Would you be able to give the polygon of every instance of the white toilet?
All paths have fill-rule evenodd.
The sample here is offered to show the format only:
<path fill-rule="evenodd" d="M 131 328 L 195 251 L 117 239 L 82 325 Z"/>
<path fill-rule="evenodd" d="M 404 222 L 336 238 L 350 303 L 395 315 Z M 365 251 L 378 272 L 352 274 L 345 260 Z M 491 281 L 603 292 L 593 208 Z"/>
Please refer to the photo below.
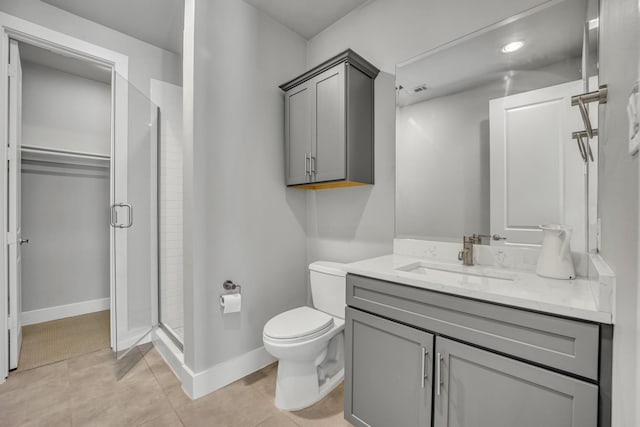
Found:
<path fill-rule="evenodd" d="M 344 328 L 346 285 L 346 273 L 342 268 L 342 264 L 319 261 L 309 265 L 311 290 L 314 307 L 300 307 L 278 314 L 266 323 L 263 330 L 263 340 L 265 349 L 279 360 L 277 375 L 275 406 L 284 410 L 293 411 L 305 408 L 319 401 L 330 392 L 342 381 L 344 374 Z"/>

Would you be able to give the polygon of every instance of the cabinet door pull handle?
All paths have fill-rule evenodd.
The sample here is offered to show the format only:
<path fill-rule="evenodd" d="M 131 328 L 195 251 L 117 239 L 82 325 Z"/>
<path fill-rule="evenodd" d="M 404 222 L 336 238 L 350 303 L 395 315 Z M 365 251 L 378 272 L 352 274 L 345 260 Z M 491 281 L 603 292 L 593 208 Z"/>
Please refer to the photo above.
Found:
<path fill-rule="evenodd" d="M 425 387 L 426 371 L 425 365 L 426 361 L 426 357 L 428 353 L 425 347 L 421 347 L 421 386 L 424 390 Z"/>
<path fill-rule="evenodd" d="M 304 158 L 305 166 L 305 176 L 310 175 L 310 155 L 309 153 L 305 153 L 305 160 Z"/>
<path fill-rule="evenodd" d="M 442 383 L 441 378 L 441 366 L 442 356 L 438 351 L 437 355 L 436 374 L 436 392 L 438 396 L 441 394 L 441 387 Z"/>
<path fill-rule="evenodd" d="M 311 155 L 310 156 L 310 174 L 316 174 L 316 157 Z"/>

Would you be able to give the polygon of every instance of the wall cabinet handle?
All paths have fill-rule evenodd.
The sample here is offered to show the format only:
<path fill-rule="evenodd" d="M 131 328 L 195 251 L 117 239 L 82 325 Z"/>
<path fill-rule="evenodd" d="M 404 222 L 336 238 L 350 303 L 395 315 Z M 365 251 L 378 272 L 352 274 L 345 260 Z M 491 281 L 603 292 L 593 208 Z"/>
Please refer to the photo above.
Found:
<path fill-rule="evenodd" d="M 441 387 L 442 383 L 441 378 L 441 362 L 443 358 L 442 357 L 441 353 L 437 352 L 436 373 L 436 394 L 439 396 L 441 393 Z"/>
<path fill-rule="evenodd" d="M 305 176 L 310 175 L 310 155 L 309 153 L 305 153 L 305 159 L 304 157 L 305 167 Z"/>
<path fill-rule="evenodd" d="M 317 173 L 316 168 L 316 157 L 310 154 L 310 172 L 311 174 L 315 174 Z"/>

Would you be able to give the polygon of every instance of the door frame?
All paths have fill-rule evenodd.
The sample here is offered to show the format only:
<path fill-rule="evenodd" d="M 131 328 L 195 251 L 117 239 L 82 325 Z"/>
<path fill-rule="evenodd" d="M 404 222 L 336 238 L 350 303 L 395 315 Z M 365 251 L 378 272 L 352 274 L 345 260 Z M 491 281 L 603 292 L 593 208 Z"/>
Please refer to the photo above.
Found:
<path fill-rule="evenodd" d="M 0 12 L 0 57 L 8 59 L 9 42 L 10 38 L 52 51 L 56 53 L 109 67 L 128 80 L 128 56 L 87 42 L 5 13 Z M 0 223 L 4 224 L 4 232 L 0 233 L 0 296 L 0 359 L 0 384 L 4 383 L 8 374 L 8 316 L 6 300 L 8 293 L 7 233 L 7 174 L 3 172 L 0 176 Z M 114 152 L 116 141 L 126 147 L 128 131 L 127 116 L 127 87 L 116 87 L 112 78 L 111 157 L 111 177 L 114 177 Z M 122 299 L 126 298 L 126 276 L 123 282 L 115 280 L 115 250 L 114 233 L 110 231 L 110 251 L 111 255 L 110 282 L 110 314 L 111 348 L 116 345 L 116 294 Z M 0 143 L 7 148 L 8 136 L 6 131 L 8 124 L 8 61 L 0 61 L 0 80 L 5 84 L 0 84 L 0 130 Z M 0 149 L 0 164 L 7 164 L 7 149 Z M 114 187 L 110 184 L 110 193 L 111 203 L 114 203 Z M 119 289 L 123 287 L 122 291 L 116 293 L 116 282 Z"/>

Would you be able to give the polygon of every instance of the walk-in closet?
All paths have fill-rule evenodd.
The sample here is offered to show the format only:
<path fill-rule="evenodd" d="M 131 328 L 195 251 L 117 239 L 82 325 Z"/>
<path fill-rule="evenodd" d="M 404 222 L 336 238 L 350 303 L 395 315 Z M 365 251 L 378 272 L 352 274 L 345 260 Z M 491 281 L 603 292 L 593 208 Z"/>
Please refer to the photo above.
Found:
<path fill-rule="evenodd" d="M 19 357 L 18 370 L 28 369 L 77 354 L 87 353 L 110 345 L 110 237 L 109 219 L 111 135 L 111 70 L 85 61 L 59 55 L 25 43 L 16 43 L 21 64 L 21 150 L 20 195 L 15 202 L 20 203 L 21 235 L 21 300 L 22 346 Z"/>

